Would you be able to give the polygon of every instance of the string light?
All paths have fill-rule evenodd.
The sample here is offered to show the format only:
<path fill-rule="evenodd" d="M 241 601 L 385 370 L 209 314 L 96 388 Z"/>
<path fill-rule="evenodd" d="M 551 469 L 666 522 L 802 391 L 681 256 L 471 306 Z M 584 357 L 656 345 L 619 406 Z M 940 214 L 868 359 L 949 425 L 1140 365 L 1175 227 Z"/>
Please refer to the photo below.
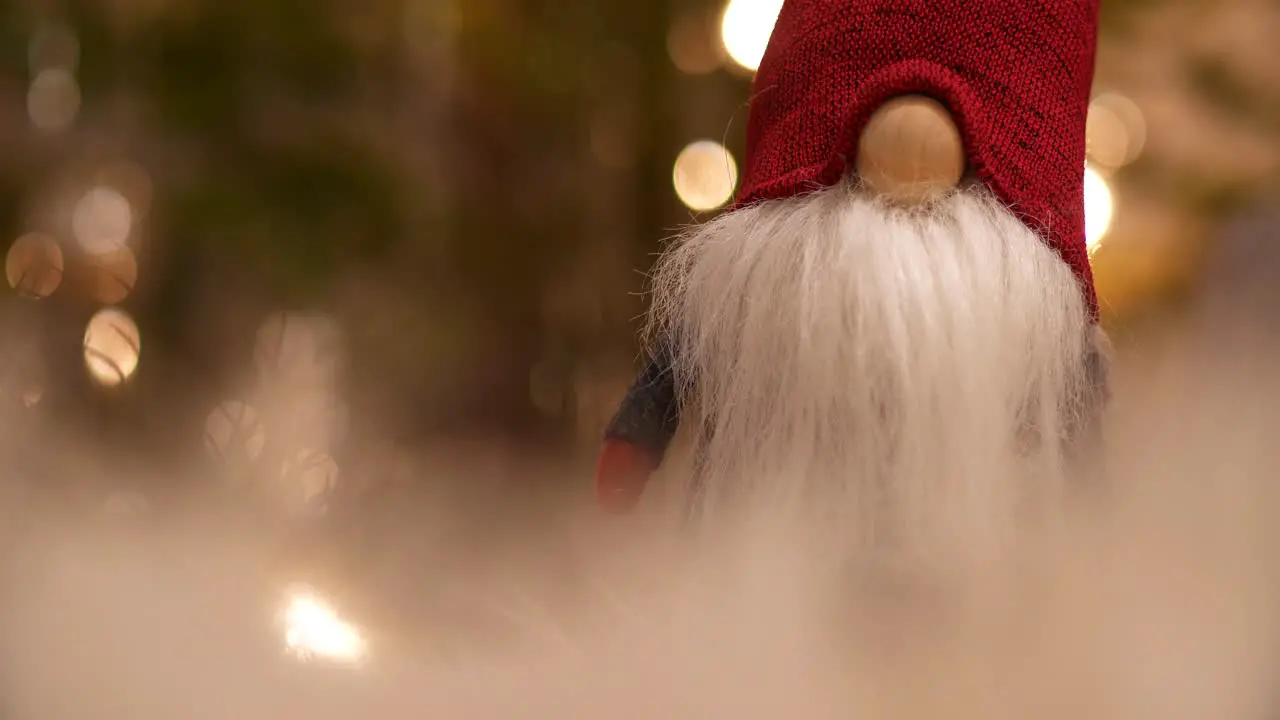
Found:
<path fill-rule="evenodd" d="M 696 211 L 708 211 L 721 207 L 731 199 L 736 187 L 738 173 L 736 161 L 728 150 L 720 144 L 709 140 L 700 140 L 687 145 L 678 156 L 673 169 L 673 184 L 678 197 L 689 208 Z"/>

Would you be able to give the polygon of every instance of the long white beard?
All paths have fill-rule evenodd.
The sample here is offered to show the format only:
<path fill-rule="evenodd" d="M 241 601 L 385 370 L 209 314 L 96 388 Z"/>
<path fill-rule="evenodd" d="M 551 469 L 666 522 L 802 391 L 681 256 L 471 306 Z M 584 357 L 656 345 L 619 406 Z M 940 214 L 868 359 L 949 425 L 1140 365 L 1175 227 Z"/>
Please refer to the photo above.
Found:
<path fill-rule="evenodd" d="M 927 557 L 1008 545 L 1020 520 L 1057 505 L 1068 470 L 1067 438 L 1088 413 L 1095 381 L 1088 367 L 1096 336 L 1077 281 L 1066 264 L 991 195 L 977 190 L 953 193 L 926 212 L 895 210 L 854 186 L 844 185 L 803 197 L 771 202 L 729 213 L 683 236 L 656 267 L 650 337 L 671 342 L 681 395 L 683 424 L 703 429 L 697 448 L 699 507 L 711 518 L 731 508 L 802 522 L 807 531 L 825 530 L 840 547 L 872 547 Z"/>

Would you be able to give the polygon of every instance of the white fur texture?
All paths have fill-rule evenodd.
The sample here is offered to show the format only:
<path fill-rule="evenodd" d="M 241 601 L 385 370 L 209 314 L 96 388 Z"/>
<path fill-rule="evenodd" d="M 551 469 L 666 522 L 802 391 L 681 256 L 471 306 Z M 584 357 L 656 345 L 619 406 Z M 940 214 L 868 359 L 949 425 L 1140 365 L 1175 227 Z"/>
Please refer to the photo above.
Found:
<path fill-rule="evenodd" d="M 649 331 L 655 341 L 674 337 L 674 365 L 684 404 L 682 423 L 705 429 L 698 448 L 700 506 L 710 517 L 744 507 L 826 529 L 839 547 L 870 546 L 937 560 L 952 550 L 1004 547 L 1029 508 L 1055 508 L 1065 473 L 1064 439 L 1085 410 L 1090 381 L 1086 365 L 1094 335 L 1078 283 L 1065 263 L 997 200 L 980 190 L 959 191 L 924 211 L 895 210 L 850 184 L 803 197 L 769 202 L 726 214 L 684 235 L 658 263 Z"/>

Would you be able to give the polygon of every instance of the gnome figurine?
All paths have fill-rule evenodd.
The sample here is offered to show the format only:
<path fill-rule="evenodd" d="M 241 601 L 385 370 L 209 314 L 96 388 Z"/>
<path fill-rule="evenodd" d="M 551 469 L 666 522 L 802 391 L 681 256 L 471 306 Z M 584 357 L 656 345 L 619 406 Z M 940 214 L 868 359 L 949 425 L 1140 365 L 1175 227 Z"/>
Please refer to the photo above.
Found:
<path fill-rule="evenodd" d="M 682 423 L 694 431 L 696 505 L 706 512 L 746 504 L 825 513 L 849 532 L 863 534 L 996 528 L 1035 499 L 1065 492 L 1105 400 L 1106 353 L 1085 239 L 1084 196 L 1085 126 L 1094 68 L 1099 0 L 785 0 L 752 93 L 743 183 L 731 211 L 686 233 L 658 260 L 647 331 L 651 358 L 608 428 L 597 471 L 598 502 L 611 513 L 631 511 Z"/>

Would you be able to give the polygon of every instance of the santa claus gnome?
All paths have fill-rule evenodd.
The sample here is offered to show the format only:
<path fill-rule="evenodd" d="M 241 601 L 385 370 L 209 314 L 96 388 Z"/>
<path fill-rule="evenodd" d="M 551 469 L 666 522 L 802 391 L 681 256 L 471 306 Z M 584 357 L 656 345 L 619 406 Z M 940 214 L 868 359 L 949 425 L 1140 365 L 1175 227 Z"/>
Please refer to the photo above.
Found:
<path fill-rule="evenodd" d="M 1084 227 L 1085 124 L 1094 68 L 1098 0 L 786 0 L 754 84 L 742 188 L 731 211 L 682 235 L 656 265 L 649 325 L 652 359 L 610 426 L 598 469 L 598 499 L 611 512 L 633 508 L 681 422 L 695 431 L 697 507 L 708 512 L 745 502 L 773 513 L 801 510 L 806 523 L 825 512 L 843 532 L 866 536 L 932 534 L 938 539 L 1008 527 L 1029 503 L 1060 494 L 1102 400 L 1104 356 Z"/>

